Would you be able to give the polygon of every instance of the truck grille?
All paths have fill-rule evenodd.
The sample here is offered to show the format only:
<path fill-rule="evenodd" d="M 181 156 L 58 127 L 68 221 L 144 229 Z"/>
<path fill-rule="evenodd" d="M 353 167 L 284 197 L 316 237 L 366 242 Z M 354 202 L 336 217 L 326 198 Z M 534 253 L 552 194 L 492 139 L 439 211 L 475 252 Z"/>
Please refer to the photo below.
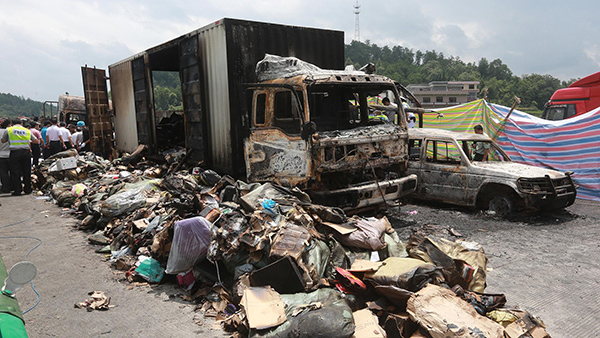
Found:
<path fill-rule="evenodd" d="M 570 191 L 574 191 L 574 187 L 571 178 L 568 176 L 561 178 L 555 179 L 551 179 L 547 176 L 543 178 L 532 178 L 534 179 L 526 178 L 528 179 L 523 178 L 518 180 L 518 187 L 520 191 L 528 193 L 538 193 L 553 194 L 555 193 L 559 195 L 566 193 Z"/>

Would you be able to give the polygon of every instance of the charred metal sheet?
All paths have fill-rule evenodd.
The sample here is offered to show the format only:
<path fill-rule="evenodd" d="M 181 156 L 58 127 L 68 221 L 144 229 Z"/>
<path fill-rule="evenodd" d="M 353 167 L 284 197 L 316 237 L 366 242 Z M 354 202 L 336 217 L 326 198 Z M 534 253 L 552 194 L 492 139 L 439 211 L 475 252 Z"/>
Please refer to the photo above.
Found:
<path fill-rule="evenodd" d="M 148 91 L 149 86 L 146 65 L 145 56 L 143 55 L 131 61 L 132 65 L 133 84 L 135 107 L 138 138 L 139 143 L 147 145 L 152 153 L 155 149 L 154 138 L 153 136 L 154 128 L 153 117 L 152 119 L 150 99 Z"/>
<path fill-rule="evenodd" d="M 58 105 L 58 109 L 61 114 L 73 113 L 86 113 L 86 108 L 85 97 L 69 95 L 64 95 L 59 95 Z M 63 120 L 65 119 L 60 119 Z"/>
<path fill-rule="evenodd" d="M 201 69 L 199 55 L 198 37 L 193 35 L 183 40 L 180 45 L 180 73 L 182 85 L 182 95 L 184 112 L 186 124 L 186 130 L 185 134 L 186 140 L 186 148 L 193 149 L 192 158 L 199 161 L 204 159 L 204 150 L 206 147 L 204 133 L 204 117 L 202 113 L 202 106 L 201 93 L 202 89 L 201 80 Z"/>
<path fill-rule="evenodd" d="M 359 167 L 369 166 L 376 168 L 398 164 L 405 166 L 408 158 L 408 149 L 406 139 L 406 132 L 399 126 L 391 124 L 384 124 L 375 126 L 361 127 L 349 130 L 330 132 L 322 132 L 313 136 L 312 143 L 312 149 L 315 161 L 315 171 L 320 172 L 331 172 L 347 170 Z"/>
<path fill-rule="evenodd" d="M 380 182 L 369 182 L 353 187 L 325 192 L 318 192 L 313 194 L 315 202 L 331 206 L 337 206 L 342 208 L 346 211 L 363 209 L 378 205 L 387 202 L 395 201 L 414 192 L 417 184 L 417 176 L 413 174 L 408 176 L 392 180 Z"/>
<path fill-rule="evenodd" d="M 309 170 L 311 162 L 307 142 L 298 137 L 290 138 L 277 129 L 274 130 L 255 131 L 250 138 L 246 140 L 244 150 L 247 158 L 246 165 L 247 172 L 251 174 L 247 178 L 251 181 L 274 181 L 280 184 L 291 186 L 304 185 L 311 177 Z"/>

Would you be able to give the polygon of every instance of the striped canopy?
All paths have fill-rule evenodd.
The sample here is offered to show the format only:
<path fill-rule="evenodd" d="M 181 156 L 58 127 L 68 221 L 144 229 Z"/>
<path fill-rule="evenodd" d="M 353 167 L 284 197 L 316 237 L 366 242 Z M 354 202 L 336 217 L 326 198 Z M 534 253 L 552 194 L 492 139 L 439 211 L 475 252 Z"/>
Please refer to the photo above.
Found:
<path fill-rule="evenodd" d="M 463 132 L 473 132 L 474 125 L 481 124 L 484 128 L 484 132 L 496 140 L 503 150 L 509 154 L 514 161 L 531 165 L 559 170 L 564 172 L 569 171 L 573 172 L 572 177 L 579 186 L 578 191 L 578 198 L 600 200 L 600 122 L 600 108 L 569 119 L 558 121 L 548 121 L 514 109 L 508 120 L 504 121 L 511 108 L 495 104 L 491 104 L 481 99 L 461 105 L 437 110 L 437 113 L 425 113 L 423 117 L 423 127 L 445 129 Z"/>

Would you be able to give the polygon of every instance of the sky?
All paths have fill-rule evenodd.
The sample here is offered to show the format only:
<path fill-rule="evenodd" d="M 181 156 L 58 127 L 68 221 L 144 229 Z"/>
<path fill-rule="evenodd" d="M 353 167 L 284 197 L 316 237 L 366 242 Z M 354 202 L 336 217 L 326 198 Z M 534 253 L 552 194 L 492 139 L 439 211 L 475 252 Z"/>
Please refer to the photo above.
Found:
<path fill-rule="evenodd" d="M 355 39 L 355 0 L 250 0 L 197 0 L 193 1 L 123 0 L 84 1 L 66 0 L 0 0 L 0 93 L 8 93 L 40 101 L 57 100 L 60 94 L 84 95 L 80 67 L 86 65 L 106 69 L 109 65 L 225 17 L 344 31 L 346 44 Z M 562 80 L 581 78 L 600 70 L 600 27 L 597 23 L 600 2 L 588 0 L 560 1 L 506 0 L 502 1 L 430 0 L 375 1 L 360 0 L 360 40 L 383 46 L 400 45 L 414 50 L 442 52 L 446 56 L 455 56 L 466 62 L 478 62 L 482 57 L 491 60 L 499 59 L 511 69 L 514 75 L 547 74 Z"/>

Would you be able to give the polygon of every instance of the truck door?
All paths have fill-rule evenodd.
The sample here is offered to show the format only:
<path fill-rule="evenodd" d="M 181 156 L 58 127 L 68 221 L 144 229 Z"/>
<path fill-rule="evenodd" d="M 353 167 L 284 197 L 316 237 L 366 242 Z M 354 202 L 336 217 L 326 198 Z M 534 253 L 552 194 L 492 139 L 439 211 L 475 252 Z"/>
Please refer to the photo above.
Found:
<path fill-rule="evenodd" d="M 455 204 L 464 204 L 467 193 L 467 177 L 468 169 L 456 144 L 450 141 L 442 140 L 434 140 L 428 139 L 426 142 L 424 152 L 425 157 L 421 160 L 421 171 L 419 194 L 429 199 L 438 200 Z"/>
<path fill-rule="evenodd" d="M 136 119 L 138 138 L 138 143 L 147 145 L 152 153 L 155 149 L 154 126 L 153 112 L 152 114 L 148 87 L 152 88 L 149 82 L 148 71 L 146 67 L 147 63 L 144 55 L 132 60 L 132 72 Z"/>
<path fill-rule="evenodd" d="M 106 78 L 106 74 L 104 69 L 91 68 L 84 66 L 82 70 L 85 104 L 87 115 L 87 129 L 88 127 L 91 143 L 91 151 L 106 158 L 110 158 L 113 152 L 113 133 L 109 105 Z"/>
<path fill-rule="evenodd" d="M 198 36 L 194 35 L 180 42 L 180 75 L 182 87 L 182 97 L 185 120 L 186 148 L 193 149 L 193 153 L 191 154 L 191 158 L 199 161 L 204 159 L 204 144 L 203 119 L 201 103 L 201 83 L 198 41 Z"/>
<path fill-rule="evenodd" d="M 300 90 L 293 91 L 289 88 L 282 88 L 273 87 L 264 89 L 255 89 L 252 98 L 252 126 L 249 137 L 245 140 L 244 151 L 248 181 L 274 181 L 278 183 L 293 186 L 304 183 L 309 179 L 308 174 L 311 161 L 308 141 L 303 140 L 300 136 L 303 117 L 304 96 Z"/>

